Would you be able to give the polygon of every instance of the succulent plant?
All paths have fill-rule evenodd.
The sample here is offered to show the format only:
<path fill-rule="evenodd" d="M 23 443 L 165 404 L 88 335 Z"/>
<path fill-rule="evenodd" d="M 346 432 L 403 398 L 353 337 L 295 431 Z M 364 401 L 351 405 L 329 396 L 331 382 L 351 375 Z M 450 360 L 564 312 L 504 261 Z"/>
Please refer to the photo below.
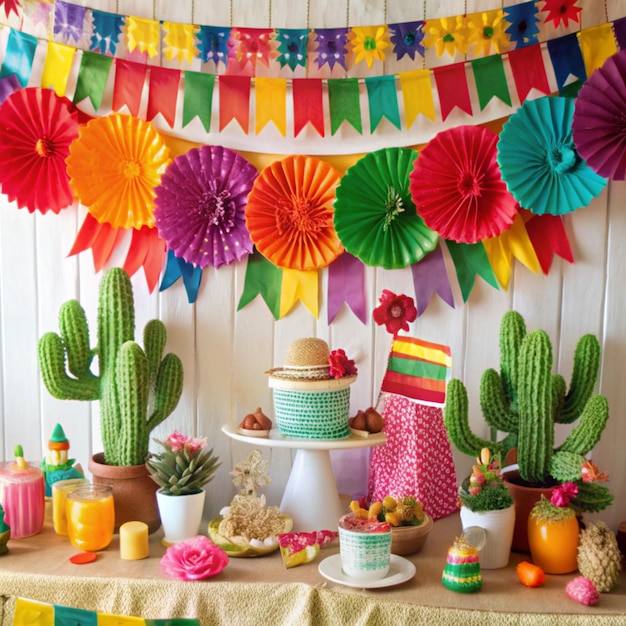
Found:
<path fill-rule="evenodd" d="M 59 334 L 48 332 L 39 339 L 38 356 L 43 381 L 50 394 L 56 398 L 86 401 L 100 400 L 101 434 L 106 464 L 124 466 L 144 464 L 148 453 L 150 433 L 172 413 L 179 401 L 183 385 L 183 366 L 179 358 L 170 352 L 163 357 L 166 341 L 166 328 L 160 320 L 151 320 L 146 324 L 143 335 L 143 348 L 134 341 L 135 315 L 132 286 L 129 275 L 122 268 L 111 268 L 105 272 L 100 284 L 96 348 L 90 348 L 88 326 L 85 311 L 77 300 L 69 300 L 62 305 L 59 312 Z M 92 361 L 97 355 L 98 375 L 92 372 Z"/>

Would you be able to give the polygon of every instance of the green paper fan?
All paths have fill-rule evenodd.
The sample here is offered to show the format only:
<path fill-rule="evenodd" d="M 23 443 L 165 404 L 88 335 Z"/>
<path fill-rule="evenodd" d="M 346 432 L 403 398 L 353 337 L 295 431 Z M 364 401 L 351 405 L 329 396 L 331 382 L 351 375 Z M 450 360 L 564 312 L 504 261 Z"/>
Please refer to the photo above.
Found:
<path fill-rule="evenodd" d="M 399 269 L 416 263 L 437 246 L 439 235 L 426 226 L 422 218 L 418 216 L 409 189 L 409 177 L 417 152 L 408 148 L 386 148 L 367 154 L 347 170 L 336 190 L 334 221 L 336 231 L 346 250 L 369 266 L 378 266 L 388 269 Z"/>

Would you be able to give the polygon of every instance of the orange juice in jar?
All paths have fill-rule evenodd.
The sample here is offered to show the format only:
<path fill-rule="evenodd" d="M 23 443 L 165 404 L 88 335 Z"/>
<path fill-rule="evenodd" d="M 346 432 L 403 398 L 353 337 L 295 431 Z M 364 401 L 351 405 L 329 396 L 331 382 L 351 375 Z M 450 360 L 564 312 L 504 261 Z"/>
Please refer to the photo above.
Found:
<path fill-rule="evenodd" d="M 67 527 L 70 540 L 74 547 L 83 551 L 95 552 L 106 548 L 111 542 L 114 530 L 115 517 L 112 490 L 110 486 L 92 484 L 79 487 L 68 494 L 66 507 Z"/>

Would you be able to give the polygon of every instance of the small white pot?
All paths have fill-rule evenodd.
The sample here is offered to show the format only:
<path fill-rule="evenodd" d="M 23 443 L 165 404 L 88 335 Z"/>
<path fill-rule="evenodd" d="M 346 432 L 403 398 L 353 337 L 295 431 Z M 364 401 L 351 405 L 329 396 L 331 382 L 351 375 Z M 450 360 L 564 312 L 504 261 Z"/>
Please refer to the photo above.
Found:
<path fill-rule="evenodd" d="M 481 512 L 475 512 L 463 506 L 460 511 L 461 522 L 464 529 L 474 526 L 482 527 L 486 532 L 485 544 L 480 551 L 480 564 L 482 569 L 496 569 L 506 567 L 509 561 L 515 522 L 515 507 L 513 505 L 506 509 Z"/>
<path fill-rule="evenodd" d="M 205 495 L 205 490 L 195 494 L 181 495 L 171 495 L 163 493 L 159 489 L 156 493 L 159 512 L 164 532 L 163 544 L 168 545 L 194 537 L 198 534 L 202 520 Z"/>

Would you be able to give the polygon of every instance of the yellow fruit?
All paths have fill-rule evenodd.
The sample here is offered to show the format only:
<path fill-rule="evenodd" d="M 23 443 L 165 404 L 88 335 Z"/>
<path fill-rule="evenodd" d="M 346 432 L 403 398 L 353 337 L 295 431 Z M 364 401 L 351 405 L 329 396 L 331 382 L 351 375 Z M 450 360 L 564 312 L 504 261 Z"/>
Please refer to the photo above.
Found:
<path fill-rule="evenodd" d="M 377 518 L 380 513 L 382 512 L 383 508 L 383 503 L 379 502 L 375 502 L 370 505 L 368 513 L 368 518 L 372 519 Z"/>
<path fill-rule="evenodd" d="M 382 504 L 386 511 L 393 511 L 397 508 L 397 503 L 395 499 L 391 496 L 386 496 L 383 501 Z"/>
<path fill-rule="evenodd" d="M 402 523 L 402 517 L 395 511 L 388 511 L 385 515 L 385 521 L 393 526 L 400 526 Z"/>

